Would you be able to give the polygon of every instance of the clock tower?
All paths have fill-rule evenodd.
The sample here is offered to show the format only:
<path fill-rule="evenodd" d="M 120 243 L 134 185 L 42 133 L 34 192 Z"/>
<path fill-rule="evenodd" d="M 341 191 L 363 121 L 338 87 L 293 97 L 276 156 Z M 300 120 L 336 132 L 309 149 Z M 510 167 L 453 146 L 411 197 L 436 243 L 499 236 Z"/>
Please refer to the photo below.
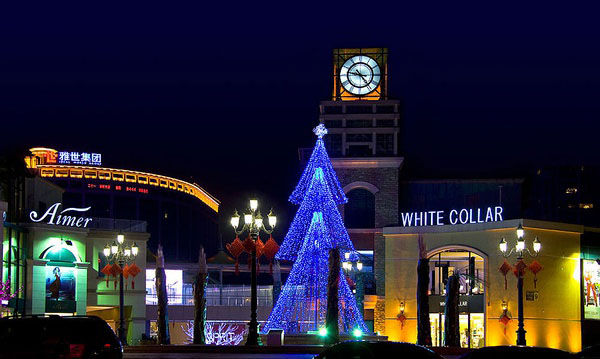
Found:
<path fill-rule="evenodd" d="M 403 160 L 399 153 L 398 141 L 401 116 L 401 104 L 399 100 L 390 99 L 388 95 L 388 48 L 353 48 L 349 49 L 334 49 L 333 54 L 333 95 L 331 100 L 320 102 L 320 123 L 325 124 L 329 133 L 324 139 L 334 167 L 348 199 L 343 209 L 344 222 L 355 247 L 365 258 L 367 271 L 363 273 L 365 298 L 377 298 L 364 303 L 364 315 L 366 322 L 372 321 L 374 332 L 385 333 L 385 257 L 385 246 L 382 227 L 398 224 L 399 175 Z"/>

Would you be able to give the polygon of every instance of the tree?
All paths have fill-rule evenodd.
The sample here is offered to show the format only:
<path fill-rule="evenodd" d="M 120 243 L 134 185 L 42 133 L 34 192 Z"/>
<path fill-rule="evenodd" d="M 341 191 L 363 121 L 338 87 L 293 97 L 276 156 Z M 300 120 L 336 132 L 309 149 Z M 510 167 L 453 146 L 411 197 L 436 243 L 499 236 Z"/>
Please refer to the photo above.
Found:
<path fill-rule="evenodd" d="M 168 296 L 166 286 L 166 276 L 164 266 L 164 257 L 161 244 L 158 248 L 156 260 L 155 278 L 155 282 L 157 293 L 158 304 L 157 307 L 157 312 L 158 344 L 170 344 L 169 324 L 168 313 Z"/>
<path fill-rule="evenodd" d="M 339 256 L 354 261 L 358 260 L 358 255 L 351 242 L 336 205 L 346 203 L 347 199 L 336 176 L 324 146 L 323 137 L 327 132 L 324 125 L 318 125 L 314 131 L 318 138 L 312 154 L 298 184 L 289 199 L 294 204 L 300 205 L 275 259 L 294 261 L 293 267 L 263 330 L 266 334 L 271 329 L 282 329 L 287 333 L 303 333 L 323 329 L 326 324 L 328 295 L 329 259 L 331 249 L 338 251 Z M 337 275 L 338 291 L 338 332 L 347 332 L 358 329 L 365 334 L 367 329 L 342 269 L 338 267 Z"/>
<path fill-rule="evenodd" d="M 445 317 L 444 330 L 445 346 L 454 347 L 460 347 L 459 311 L 459 288 L 460 284 L 458 275 L 455 273 L 449 277 L 446 286 L 445 309 L 444 307 Z"/>
<path fill-rule="evenodd" d="M 429 261 L 427 257 L 427 253 L 425 244 L 422 235 L 419 235 L 418 241 L 419 247 L 419 259 L 417 269 L 417 344 L 431 346 L 432 344 L 429 316 L 429 299 L 428 295 L 429 281 Z"/>
<path fill-rule="evenodd" d="M 193 333 L 193 344 L 206 344 L 205 335 L 206 309 L 206 301 L 205 292 L 207 281 L 208 273 L 206 261 L 206 256 L 203 248 L 201 246 L 199 257 L 199 271 L 196 277 L 193 285 L 195 310 Z"/>

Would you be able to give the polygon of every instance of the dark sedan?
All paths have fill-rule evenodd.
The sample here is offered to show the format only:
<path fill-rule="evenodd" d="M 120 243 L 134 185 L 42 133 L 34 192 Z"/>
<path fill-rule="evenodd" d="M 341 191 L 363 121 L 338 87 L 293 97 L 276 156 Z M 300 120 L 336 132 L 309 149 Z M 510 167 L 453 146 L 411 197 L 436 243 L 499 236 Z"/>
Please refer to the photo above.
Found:
<path fill-rule="evenodd" d="M 122 345 L 108 324 L 100 318 L 92 316 L 28 316 L 17 318 L 0 318 L 0 357 L 5 358 L 89 358 L 122 359 Z"/>

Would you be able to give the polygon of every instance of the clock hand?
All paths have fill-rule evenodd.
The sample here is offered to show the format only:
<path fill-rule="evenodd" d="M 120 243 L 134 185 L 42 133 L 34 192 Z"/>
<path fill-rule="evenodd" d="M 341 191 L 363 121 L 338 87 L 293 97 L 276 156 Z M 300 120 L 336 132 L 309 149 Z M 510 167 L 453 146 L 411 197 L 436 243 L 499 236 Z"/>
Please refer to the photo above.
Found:
<path fill-rule="evenodd" d="M 365 79 L 365 75 L 364 75 L 361 73 L 357 71 L 356 71 L 355 75 L 357 75 L 363 80 L 365 84 L 367 84 L 367 80 Z"/>

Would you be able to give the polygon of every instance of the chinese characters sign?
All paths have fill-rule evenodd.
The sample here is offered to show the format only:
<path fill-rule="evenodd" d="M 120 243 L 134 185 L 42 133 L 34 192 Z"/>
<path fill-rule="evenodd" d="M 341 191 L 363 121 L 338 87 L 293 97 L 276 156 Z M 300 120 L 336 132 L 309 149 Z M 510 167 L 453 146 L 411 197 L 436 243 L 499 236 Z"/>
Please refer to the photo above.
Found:
<path fill-rule="evenodd" d="M 58 164 L 66 164 L 89 165 L 100 166 L 102 163 L 101 158 L 101 154 L 97 153 L 76 152 L 64 151 L 59 151 L 58 154 Z"/>

